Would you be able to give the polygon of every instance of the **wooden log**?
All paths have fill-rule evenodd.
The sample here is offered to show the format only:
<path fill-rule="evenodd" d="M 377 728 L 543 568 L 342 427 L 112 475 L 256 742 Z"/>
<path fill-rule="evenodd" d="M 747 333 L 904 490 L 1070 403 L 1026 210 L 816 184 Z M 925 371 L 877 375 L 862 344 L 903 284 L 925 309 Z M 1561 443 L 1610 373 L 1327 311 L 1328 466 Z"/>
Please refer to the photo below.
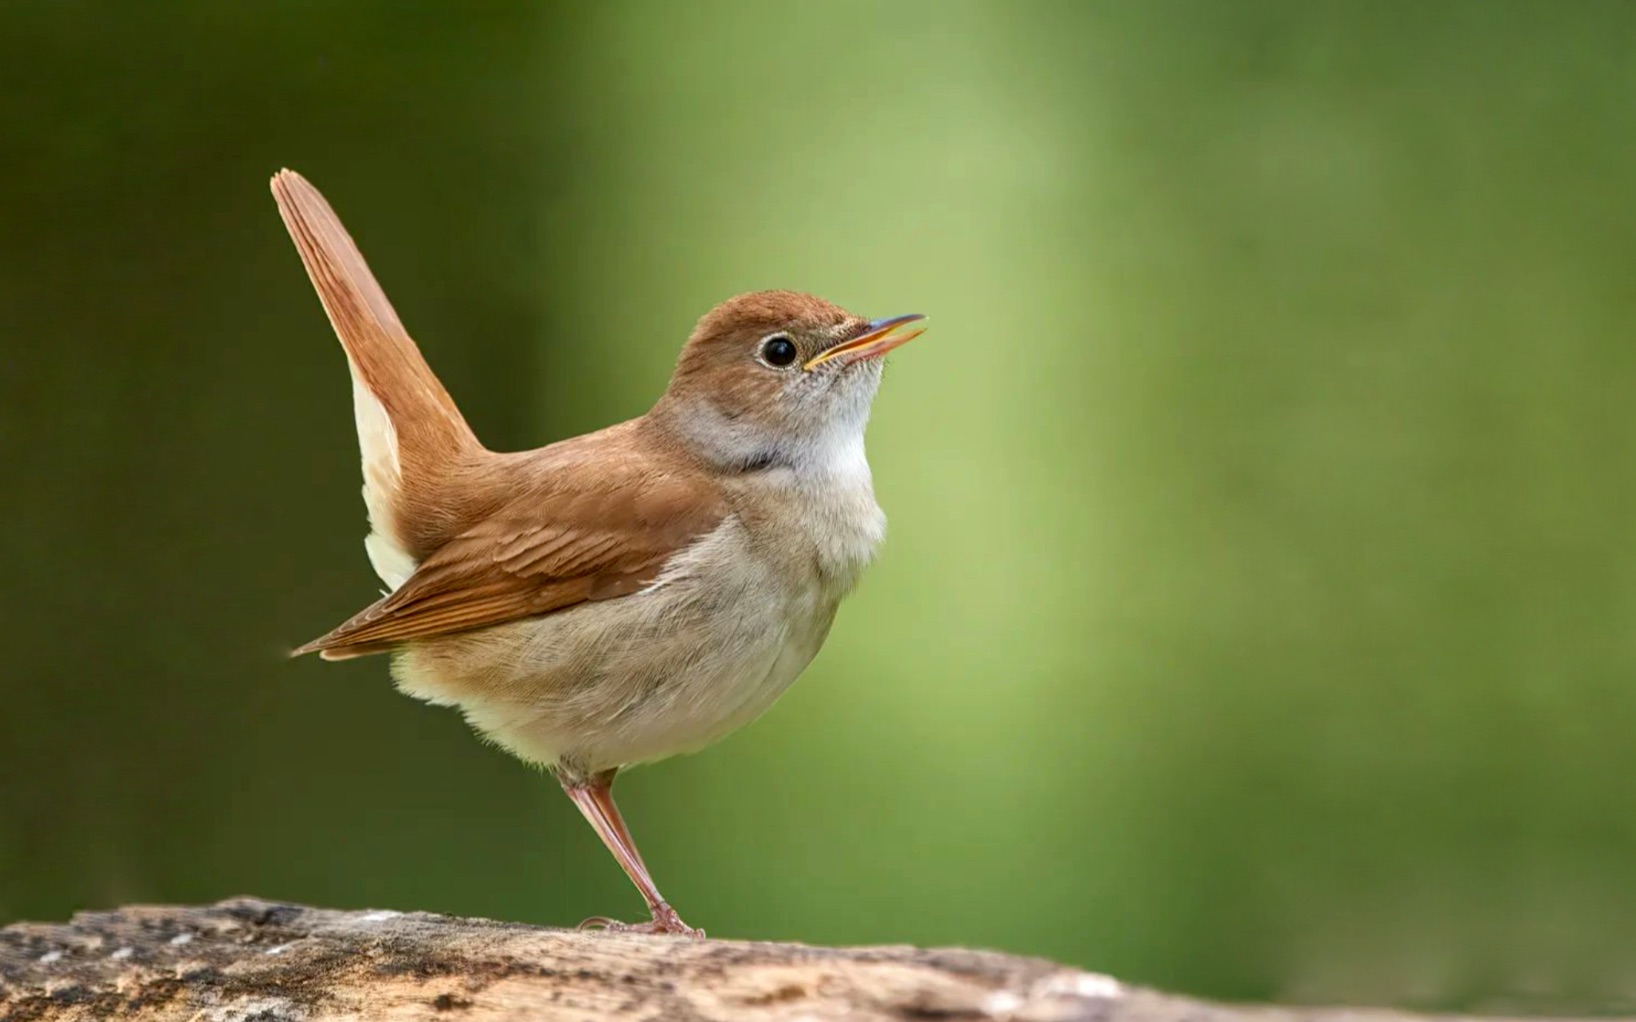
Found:
<path fill-rule="evenodd" d="M 1417 1017 L 1396 1012 L 1227 1006 L 1158 993 L 1042 960 L 981 951 L 890 947 L 835 948 L 583 932 L 415 913 L 325 910 L 244 898 L 204 907 L 144 906 L 81 914 L 68 924 L 19 924 L 0 930 L 0 1019 L 10 1022 L 107 1018 L 204 1022 L 314 1022 L 333 1019 L 548 1020 L 652 1019 L 679 1022 L 793 1020 L 994 1020 L 1004 1022 L 1404 1022 Z"/>

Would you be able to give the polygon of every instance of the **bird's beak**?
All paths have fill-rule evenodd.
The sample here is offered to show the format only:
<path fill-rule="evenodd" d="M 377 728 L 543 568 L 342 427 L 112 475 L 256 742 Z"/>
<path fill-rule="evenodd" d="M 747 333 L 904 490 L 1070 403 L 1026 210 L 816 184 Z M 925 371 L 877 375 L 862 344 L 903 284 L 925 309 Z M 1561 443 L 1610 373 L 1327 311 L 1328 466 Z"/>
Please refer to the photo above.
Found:
<path fill-rule="evenodd" d="M 910 341 L 924 332 L 924 327 L 900 332 L 899 327 L 926 318 L 920 314 L 909 314 L 871 321 L 862 334 L 828 348 L 804 364 L 803 370 L 809 371 L 833 359 L 840 358 L 847 364 L 881 356 Z"/>

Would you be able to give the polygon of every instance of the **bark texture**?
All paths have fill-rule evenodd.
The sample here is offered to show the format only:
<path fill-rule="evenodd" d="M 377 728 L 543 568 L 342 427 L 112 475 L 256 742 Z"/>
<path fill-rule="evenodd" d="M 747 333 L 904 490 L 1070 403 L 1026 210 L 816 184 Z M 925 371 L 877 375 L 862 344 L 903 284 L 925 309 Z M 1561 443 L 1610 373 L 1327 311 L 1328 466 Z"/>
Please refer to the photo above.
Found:
<path fill-rule="evenodd" d="M 104 1018 L 206 1022 L 309 1022 L 328 1019 L 571 1020 L 622 1018 L 662 1020 L 1007 1020 L 1011 1022 L 1412 1022 L 1417 1016 L 1381 1011 L 1224 1006 L 1153 992 L 1041 960 L 968 950 L 925 950 L 908 947 L 821 948 L 794 944 L 703 941 L 585 932 L 391 911 L 344 912 L 241 898 L 206 907 L 141 906 L 80 915 L 68 924 L 18 924 L 0 931 L 0 1018 L 10 1022 Z"/>

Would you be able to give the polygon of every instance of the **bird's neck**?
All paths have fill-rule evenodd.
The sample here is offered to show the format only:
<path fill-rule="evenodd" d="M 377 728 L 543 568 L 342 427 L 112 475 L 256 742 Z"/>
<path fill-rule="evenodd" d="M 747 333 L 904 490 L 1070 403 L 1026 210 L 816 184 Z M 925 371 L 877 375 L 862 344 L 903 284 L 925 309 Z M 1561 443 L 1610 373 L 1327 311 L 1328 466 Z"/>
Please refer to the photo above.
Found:
<path fill-rule="evenodd" d="M 776 473 L 797 486 L 821 489 L 833 485 L 870 487 L 870 474 L 864 442 L 869 405 L 837 409 L 803 428 L 773 429 L 746 416 L 729 416 L 708 399 L 696 398 L 687 401 L 663 399 L 644 419 L 644 427 L 662 442 L 685 452 L 713 474 L 730 477 Z"/>
<path fill-rule="evenodd" d="M 652 431 L 656 440 L 681 450 L 713 476 L 745 526 L 762 539 L 778 561 L 791 567 L 792 577 L 806 578 L 825 598 L 837 600 L 852 588 L 884 538 L 885 518 L 875 499 L 863 438 L 868 406 L 853 417 L 826 417 L 810 430 L 773 433 L 726 416 L 707 403 L 692 402 L 685 406 L 662 401 L 646 418 L 642 427 Z"/>

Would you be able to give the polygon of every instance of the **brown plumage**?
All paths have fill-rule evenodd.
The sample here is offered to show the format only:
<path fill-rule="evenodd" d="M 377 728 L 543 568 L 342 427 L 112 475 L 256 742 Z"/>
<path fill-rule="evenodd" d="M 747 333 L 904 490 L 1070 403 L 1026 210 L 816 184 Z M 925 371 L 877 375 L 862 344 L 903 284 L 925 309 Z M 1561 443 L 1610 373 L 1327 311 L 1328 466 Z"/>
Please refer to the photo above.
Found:
<path fill-rule="evenodd" d="M 463 513 L 450 511 L 470 499 L 451 500 L 451 476 L 467 476 L 484 453 L 449 394 L 428 366 L 350 236 L 322 195 L 298 174 L 286 170 L 273 178 L 272 187 L 281 215 L 346 354 L 356 382 L 382 404 L 397 434 L 399 478 L 387 479 L 384 473 L 367 482 L 390 493 L 389 521 L 374 524 L 389 531 L 413 557 L 425 556 L 448 539 Z"/>
<path fill-rule="evenodd" d="M 634 421 L 522 455 L 501 455 L 483 448 L 409 336 L 356 246 L 321 194 L 295 172 L 283 171 L 272 180 L 278 207 L 359 382 L 383 406 L 396 434 L 399 476 L 378 468 L 368 486 L 389 492 L 383 523 L 375 523 L 420 564 L 406 583 L 333 630 L 293 651 L 337 659 L 385 651 L 407 640 L 474 629 L 633 592 L 654 579 L 671 554 L 720 524 L 726 505 L 708 475 L 678 453 L 662 434 Z M 762 302 L 754 302 L 759 318 L 776 314 Z"/>
<path fill-rule="evenodd" d="M 729 300 L 703 316 L 684 347 L 670 385 L 647 415 L 603 430 L 519 454 L 483 448 L 401 324 L 351 238 L 320 193 L 297 174 L 283 170 L 271 182 L 280 212 L 348 357 L 371 531 L 365 549 L 390 593 L 330 632 L 294 651 L 336 659 L 390 651 L 401 690 L 427 701 L 458 706 L 473 727 L 517 756 L 551 769 L 648 901 L 651 932 L 695 934 L 660 897 L 610 796 L 613 777 L 620 768 L 699 748 L 763 713 L 818 653 L 842 600 L 874 554 L 885 530 L 863 449 L 863 432 L 880 377 L 880 356 L 919 333 L 897 329 L 918 316 L 869 321 L 813 296 L 790 291 L 758 291 Z"/>
<path fill-rule="evenodd" d="M 430 553 L 401 587 L 324 636 L 297 649 L 297 654 L 319 650 L 327 660 L 381 651 L 406 640 L 463 631 L 557 611 L 584 601 L 624 596 L 654 581 L 671 555 L 719 525 L 727 509 L 720 494 L 703 473 L 666 468 L 649 452 L 638 427 L 628 424 L 595 434 L 596 444 L 570 442 L 548 450 L 552 458 L 476 458 L 469 478 L 507 497 L 492 511 Z M 572 455 L 588 448 L 594 461 L 576 461 Z M 565 473 L 565 466 L 590 467 L 591 472 Z"/>

